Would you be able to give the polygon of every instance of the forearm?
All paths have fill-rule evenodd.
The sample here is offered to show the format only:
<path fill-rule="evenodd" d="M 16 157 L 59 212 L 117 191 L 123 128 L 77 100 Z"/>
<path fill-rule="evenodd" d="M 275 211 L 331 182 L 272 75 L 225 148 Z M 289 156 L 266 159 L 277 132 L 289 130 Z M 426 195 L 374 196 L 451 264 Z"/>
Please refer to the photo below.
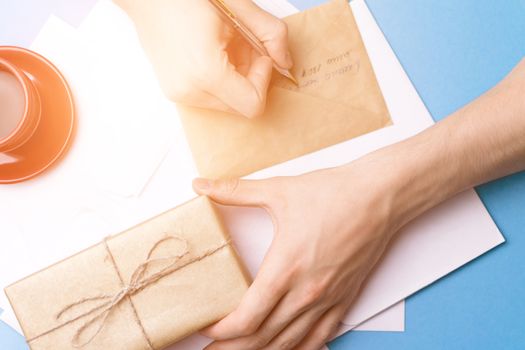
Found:
<path fill-rule="evenodd" d="M 379 160 L 390 179 L 392 207 L 396 214 L 396 225 L 401 226 L 432 207 L 462 191 L 485 182 L 525 169 L 525 58 L 502 82 L 482 96 L 429 129 L 407 140 L 375 152 L 368 157 L 372 160 Z"/>

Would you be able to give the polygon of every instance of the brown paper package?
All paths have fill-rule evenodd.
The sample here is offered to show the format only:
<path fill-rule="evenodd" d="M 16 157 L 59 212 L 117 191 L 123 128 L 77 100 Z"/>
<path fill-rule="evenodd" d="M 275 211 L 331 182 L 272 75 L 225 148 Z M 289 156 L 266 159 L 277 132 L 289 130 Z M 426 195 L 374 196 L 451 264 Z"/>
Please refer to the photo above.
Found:
<path fill-rule="evenodd" d="M 81 345 L 81 349 L 128 350 L 161 349 L 222 318 L 234 309 L 249 286 L 249 278 L 229 240 L 229 236 L 224 229 L 210 200 L 206 197 L 199 197 L 126 231 L 11 285 L 5 290 L 32 350 L 49 349 L 58 350 L 73 349 Z M 99 318 L 80 333 L 81 327 L 102 310 L 96 310 L 87 316 L 83 314 L 95 307 L 100 300 L 86 301 L 86 299 L 102 295 L 116 295 L 129 283 L 134 271 L 147 260 L 151 251 L 150 259 L 157 259 L 146 268 L 144 276 L 150 276 L 172 264 L 174 260 L 165 258 L 183 253 L 185 249 L 189 252 L 174 264 L 179 269 L 140 290 L 125 297 L 108 313 L 106 320 Z M 59 312 L 69 305 L 77 303 L 81 300 L 85 301 L 57 317 Z"/>
<path fill-rule="evenodd" d="M 180 116 L 200 176 L 215 178 L 240 177 L 270 166 L 319 150 L 391 124 L 391 119 L 350 7 L 346 0 L 335 0 L 284 19 L 289 29 L 289 43 L 294 62 L 292 72 L 299 82 L 299 87 L 294 86 L 289 80 L 275 73 L 268 93 L 266 110 L 262 116 L 252 119 L 248 119 L 238 115 L 184 106 L 179 106 Z"/>

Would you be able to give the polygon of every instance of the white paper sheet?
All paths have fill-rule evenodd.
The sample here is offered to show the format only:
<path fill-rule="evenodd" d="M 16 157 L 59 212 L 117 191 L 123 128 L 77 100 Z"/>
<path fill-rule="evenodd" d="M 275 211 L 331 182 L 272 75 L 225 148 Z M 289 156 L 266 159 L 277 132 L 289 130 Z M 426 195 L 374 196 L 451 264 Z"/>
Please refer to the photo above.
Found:
<path fill-rule="evenodd" d="M 2 286 L 91 244 L 110 233 L 114 233 L 178 204 L 192 196 L 190 182 L 196 174 L 178 121 L 175 116 L 162 121 L 164 129 L 174 136 L 170 152 L 140 197 L 123 198 L 104 191 L 83 172 L 81 152 L 73 149 L 60 168 L 31 182 L 0 188 L 0 210 L 7 219 L 1 221 L 2 229 L 10 227 L 13 233 L 9 240 L 1 244 L 0 266 L 9 266 L 10 276 L 4 278 L 3 268 L 0 282 Z M 474 192 L 468 191 L 425 215 L 406 231 L 391 249 L 367 285 L 363 294 L 346 319 L 349 328 L 365 320 L 503 241 L 501 236 Z M 355 15 L 394 121 L 394 126 L 262 171 L 251 177 L 281 174 L 296 174 L 316 168 L 341 164 L 368 151 L 404 138 L 432 124 L 430 117 L 367 9 L 362 0 L 352 2 Z M 78 100 L 84 100 L 82 86 L 88 78 L 81 71 L 89 54 L 82 54 L 87 48 L 77 44 L 79 40 L 59 35 L 66 28 L 58 28 L 50 39 L 41 36 L 42 52 L 55 62 L 73 86 Z M 264 254 L 264 242 L 268 243 L 273 233 L 264 213 L 256 210 L 247 212 L 242 209 L 224 208 L 226 221 L 238 246 L 257 244 L 258 254 Z M 204 337 L 193 336 L 172 349 L 196 349 L 208 341 Z M 119 49 L 125 52 L 130 49 L 125 39 Z M 247 248 L 242 248 L 240 253 L 248 259 Z M 99 5 L 115 9 L 111 4 L 103 2 Z M 8 309 L 5 300 L 1 300 L 0 307 Z M 247 261 L 252 270 L 256 262 Z M 184 346 L 194 342 L 196 347 Z"/>
<path fill-rule="evenodd" d="M 97 186 L 113 193 L 125 196 L 138 196 L 159 165 L 169 149 L 171 136 L 163 126 L 167 119 L 173 119 L 173 106 L 162 95 L 154 73 L 143 51 L 138 49 L 133 52 L 133 60 L 122 60 L 122 57 L 108 54 L 118 49 L 120 44 L 118 35 L 120 27 L 129 28 L 128 18 L 119 16 L 114 20 L 120 20 L 124 23 L 113 23 L 114 30 L 106 31 L 107 40 L 93 41 L 89 36 L 85 38 L 90 46 L 82 45 L 83 81 L 82 86 L 76 87 L 83 89 L 83 95 L 76 98 L 80 104 L 78 116 L 79 124 L 78 130 L 87 138 L 75 141 L 82 146 L 82 155 L 75 155 L 76 158 L 81 158 L 85 166 L 85 170 Z M 36 50 L 48 50 L 53 44 L 51 40 L 41 43 L 42 36 L 49 38 L 43 31 L 32 46 Z M 98 38 L 100 34 L 97 30 L 108 26 L 99 26 L 96 20 L 86 22 L 92 24 L 87 32 Z M 135 64 L 139 64 L 141 69 L 135 70 Z M 89 147 L 84 142 L 89 137 Z"/>

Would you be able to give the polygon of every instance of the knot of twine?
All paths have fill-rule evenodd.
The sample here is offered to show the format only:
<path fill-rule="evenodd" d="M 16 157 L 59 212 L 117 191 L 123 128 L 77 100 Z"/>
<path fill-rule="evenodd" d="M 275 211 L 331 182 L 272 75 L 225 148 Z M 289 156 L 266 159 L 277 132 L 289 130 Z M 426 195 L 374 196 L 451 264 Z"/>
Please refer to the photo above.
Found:
<path fill-rule="evenodd" d="M 197 262 L 215 253 L 231 243 L 229 239 L 221 244 L 206 251 L 202 254 L 192 258 L 181 264 L 177 264 L 181 259 L 189 254 L 188 242 L 183 238 L 176 236 L 168 236 L 156 242 L 149 251 L 146 260 L 137 267 L 132 274 L 129 283 L 123 286 L 120 290 L 113 294 L 105 294 L 81 299 L 64 307 L 56 316 L 57 321 L 61 319 L 68 313 L 81 306 L 85 305 L 94 304 L 74 317 L 68 319 L 62 324 L 29 340 L 29 342 L 41 337 L 69 324 L 86 317 L 91 316 L 78 328 L 73 337 L 72 344 L 75 348 L 80 348 L 92 342 L 105 326 L 110 315 L 122 301 L 139 292 L 163 278 L 181 269 L 186 266 Z M 181 241 L 184 245 L 181 253 L 164 257 L 156 258 L 152 258 L 152 255 L 161 244 L 170 240 Z M 132 303 L 135 318 L 145 338 L 149 348 L 154 350 L 152 343 L 146 334 L 145 330 Z M 160 262 L 170 262 L 167 266 L 158 271 L 150 275 L 145 274 L 151 265 Z M 89 328 L 98 323 L 94 333 L 81 343 L 80 339 L 83 333 Z M 117 266 L 105 239 L 104 243 L 111 259 L 112 264 L 122 280 Z"/>

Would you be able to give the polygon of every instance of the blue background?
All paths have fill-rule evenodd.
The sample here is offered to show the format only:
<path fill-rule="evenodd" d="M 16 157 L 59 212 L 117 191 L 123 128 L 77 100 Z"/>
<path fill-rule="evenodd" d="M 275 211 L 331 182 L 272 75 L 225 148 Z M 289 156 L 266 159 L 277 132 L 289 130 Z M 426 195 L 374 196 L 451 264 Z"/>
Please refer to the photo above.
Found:
<path fill-rule="evenodd" d="M 342 336 L 330 344 L 331 350 L 346 349 L 373 350 L 388 349 L 525 349 L 525 172 L 479 187 L 478 192 L 499 227 L 507 239 L 506 243 L 408 299 L 406 306 L 406 333 L 355 332 Z M 525 54 L 525 0 L 490 1 L 486 0 L 368 0 L 367 3 L 389 42 L 435 120 L 439 120 L 480 95 L 504 77 Z M 50 12 L 54 12 L 74 23 L 82 17 L 94 0 L 85 0 L 72 2 L 55 0 L 38 1 L 22 0 L 18 1 L 0 0 L 0 44 L 29 45 Z M 8 327 L 0 325 L 0 349 L 27 349 L 22 338 Z M 322 0 L 291 0 L 298 8 L 303 9 L 322 3 Z M 26 8 L 30 9 L 32 17 L 28 18 Z"/>

